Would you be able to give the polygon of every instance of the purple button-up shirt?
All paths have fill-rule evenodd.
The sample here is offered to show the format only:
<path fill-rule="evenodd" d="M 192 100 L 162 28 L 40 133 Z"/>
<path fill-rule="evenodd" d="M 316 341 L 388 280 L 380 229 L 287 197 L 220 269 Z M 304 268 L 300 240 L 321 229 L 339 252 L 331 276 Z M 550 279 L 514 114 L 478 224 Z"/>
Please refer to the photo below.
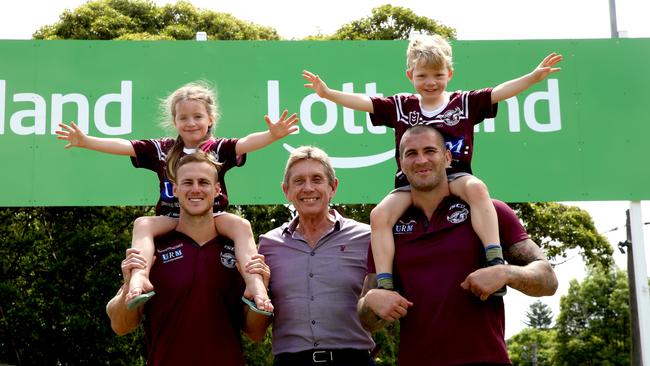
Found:
<path fill-rule="evenodd" d="M 275 310 L 272 345 L 274 355 L 286 352 L 296 352 L 313 349 L 335 349 L 348 348 L 364 350 L 371 350 L 375 345 L 369 333 L 362 328 L 357 312 L 356 307 L 362 289 L 367 267 L 367 256 L 370 240 L 370 229 L 368 225 L 344 218 L 338 212 L 331 210 L 335 218 L 335 225 L 320 238 L 313 249 L 296 229 L 298 217 L 260 237 L 259 252 L 265 256 L 265 260 L 271 270 L 270 291 Z"/>

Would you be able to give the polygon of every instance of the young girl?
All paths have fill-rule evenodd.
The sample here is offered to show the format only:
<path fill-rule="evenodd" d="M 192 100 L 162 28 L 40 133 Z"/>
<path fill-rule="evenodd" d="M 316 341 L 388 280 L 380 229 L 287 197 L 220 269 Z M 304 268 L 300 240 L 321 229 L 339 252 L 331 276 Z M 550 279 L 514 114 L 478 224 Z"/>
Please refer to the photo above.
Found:
<path fill-rule="evenodd" d="M 250 224 L 247 220 L 224 211 L 228 203 L 226 185 L 224 179 L 225 174 L 230 168 L 244 165 L 246 158 L 246 153 L 257 150 L 295 131 L 298 120 L 295 113 L 287 119 L 287 110 L 283 112 L 278 122 L 274 123 L 265 115 L 268 131 L 253 133 L 241 139 L 227 139 L 212 136 L 219 114 L 214 91 L 204 83 L 190 83 L 173 92 L 161 105 L 167 117 L 162 123 L 178 130 L 177 139 L 168 138 L 129 141 L 117 138 L 100 138 L 88 136 L 73 122 L 69 125 L 61 123 L 57 138 L 68 141 L 65 148 L 80 147 L 112 154 L 130 156 L 134 166 L 156 171 L 160 182 L 160 197 L 157 204 L 155 217 L 140 217 L 134 221 L 132 244 L 151 264 L 154 256 L 154 237 L 172 230 L 176 227 L 179 210 L 178 200 L 173 196 L 168 173 L 183 155 L 194 152 L 197 148 L 210 153 L 222 164 L 219 170 L 219 181 L 222 194 L 214 201 L 215 225 L 218 232 L 234 241 L 237 262 L 243 267 L 257 252 Z M 249 274 L 241 270 L 246 286 L 244 299 L 255 311 L 272 312 L 273 308 L 260 275 Z M 150 266 L 145 268 L 133 270 L 127 297 L 130 308 L 134 308 L 148 300 L 153 294 L 153 287 L 148 278 Z"/>

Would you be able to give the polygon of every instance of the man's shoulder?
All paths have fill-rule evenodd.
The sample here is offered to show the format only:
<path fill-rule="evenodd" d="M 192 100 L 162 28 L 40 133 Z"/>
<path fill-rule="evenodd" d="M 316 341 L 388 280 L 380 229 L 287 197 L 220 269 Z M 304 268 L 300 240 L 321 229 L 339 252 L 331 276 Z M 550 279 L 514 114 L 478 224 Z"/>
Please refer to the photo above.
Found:
<path fill-rule="evenodd" d="M 264 244 L 268 244 L 269 242 L 274 241 L 281 240 L 281 238 L 283 234 L 288 228 L 290 223 L 286 222 L 281 225 L 259 236 L 259 242 L 260 246 Z"/>
<path fill-rule="evenodd" d="M 360 222 L 354 219 L 343 217 L 341 217 L 342 228 L 346 228 L 352 230 L 365 231 L 370 232 L 370 225 L 366 224 L 367 223 Z"/>

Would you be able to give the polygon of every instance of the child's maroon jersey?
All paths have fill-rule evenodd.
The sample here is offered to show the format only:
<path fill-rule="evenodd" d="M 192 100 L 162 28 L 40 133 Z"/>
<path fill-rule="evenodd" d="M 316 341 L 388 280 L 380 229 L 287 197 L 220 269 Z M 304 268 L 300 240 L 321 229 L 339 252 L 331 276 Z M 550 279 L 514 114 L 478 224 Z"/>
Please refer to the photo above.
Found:
<path fill-rule="evenodd" d="M 166 164 L 167 154 L 174 144 L 176 139 L 168 138 L 140 140 L 131 141 L 137 157 L 131 157 L 132 164 L 137 168 L 143 168 L 155 171 L 159 179 L 160 196 L 156 206 L 156 215 L 179 217 L 180 211 L 178 201 L 173 195 L 172 186 L 168 179 L 166 172 Z M 224 211 L 228 204 L 227 189 L 224 178 L 227 171 L 233 167 L 238 167 L 244 165 L 246 160 L 246 154 L 237 156 L 235 148 L 238 139 L 212 138 L 201 146 L 202 150 L 212 154 L 222 165 L 219 171 L 219 181 L 221 189 L 221 194 L 215 198 L 213 209 L 215 213 Z"/>
<path fill-rule="evenodd" d="M 404 133 L 410 127 L 423 124 L 431 125 L 440 131 L 445 137 L 446 144 L 452 155 L 452 166 L 447 170 L 448 174 L 463 172 L 471 173 L 471 162 L 473 150 L 474 126 L 487 118 L 495 118 L 497 111 L 497 104 L 492 104 L 491 99 L 492 88 L 478 90 L 453 92 L 448 94 L 448 100 L 435 111 L 423 111 L 418 96 L 413 94 L 400 94 L 388 97 L 371 97 L 374 113 L 370 114 L 372 123 L 377 126 L 382 125 L 395 129 L 395 143 L 396 147 L 395 156 L 397 163 L 397 171 L 395 179 L 395 186 L 400 187 L 409 183 L 402 172 L 399 157 L 399 144 Z"/>

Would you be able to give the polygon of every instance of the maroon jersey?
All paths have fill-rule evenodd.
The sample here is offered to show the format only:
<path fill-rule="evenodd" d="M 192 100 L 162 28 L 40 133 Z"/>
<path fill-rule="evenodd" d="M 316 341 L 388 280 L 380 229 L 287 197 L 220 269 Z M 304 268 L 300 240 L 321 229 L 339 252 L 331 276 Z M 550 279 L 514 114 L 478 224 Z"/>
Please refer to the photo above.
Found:
<path fill-rule="evenodd" d="M 207 365 L 244 366 L 240 335 L 244 320 L 242 296 L 244 289 L 244 282 L 235 266 L 234 244 L 222 235 L 201 246 L 183 233 L 174 231 L 155 239 L 156 259 L 150 273 L 150 278 L 157 294 L 145 306 L 145 336 L 148 354 L 147 365 Z"/>
<path fill-rule="evenodd" d="M 404 297 L 413 303 L 405 317 L 400 320 L 399 366 L 438 365 L 442 366 L 475 363 L 493 363 L 510 364 L 504 339 L 505 319 L 502 297 L 490 297 L 484 302 L 469 291 L 463 289 L 459 286 L 470 273 L 485 266 L 484 247 L 472 228 L 469 205 L 454 196 L 448 196 L 440 204 L 429 221 L 418 208 L 412 207 L 398 220 L 393 230 L 395 242 L 394 271 L 395 279 Z M 513 210 L 504 203 L 494 200 L 499 222 L 499 234 L 505 251 L 511 245 L 529 238 Z M 375 271 L 374 263 L 370 252 L 368 263 L 370 273 Z"/>
<path fill-rule="evenodd" d="M 491 88 L 478 90 L 453 92 L 448 94 L 448 100 L 441 107 L 434 111 L 422 110 L 418 96 L 413 94 L 400 94 L 388 97 L 371 97 L 374 113 L 370 115 L 372 123 L 377 126 L 382 125 L 395 129 L 395 156 L 397 164 L 397 171 L 395 179 L 395 187 L 400 187 L 408 184 L 406 177 L 402 174 L 399 156 L 399 144 L 404 133 L 409 127 L 422 124 L 431 125 L 440 131 L 445 137 L 446 144 L 452 155 L 452 166 L 447 170 L 448 174 L 463 172 L 471 173 L 471 162 L 473 151 L 474 126 L 487 118 L 492 118 L 496 116 L 498 105 L 491 102 Z"/>
<path fill-rule="evenodd" d="M 176 139 L 168 138 L 140 140 L 130 141 L 137 155 L 131 158 L 132 165 L 137 168 L 143 168 L 155 171 L 159 179 L 160 196 L 156 206 L 156 215 L 179 217 L 180 211 L 178 200 L 174 197 L 171 184 L 168 179 L 166 172 L 166 162 L 167 154 L 174 144 Z M 214 155 L 217 161 L 223 164 L 219 172 L 219 181 L 221 189 L 221 194 L 215 198 L 213 209 L 215 213 L 224 211 L 228 204 L 227 189 L 224 178 L 227 171 L 233 167 L 238 167 L 244 165 L 247 154 L 237 155 L 235 149 L 238 139 L 212 138 L 201 146 L 201 149 Z"/>

